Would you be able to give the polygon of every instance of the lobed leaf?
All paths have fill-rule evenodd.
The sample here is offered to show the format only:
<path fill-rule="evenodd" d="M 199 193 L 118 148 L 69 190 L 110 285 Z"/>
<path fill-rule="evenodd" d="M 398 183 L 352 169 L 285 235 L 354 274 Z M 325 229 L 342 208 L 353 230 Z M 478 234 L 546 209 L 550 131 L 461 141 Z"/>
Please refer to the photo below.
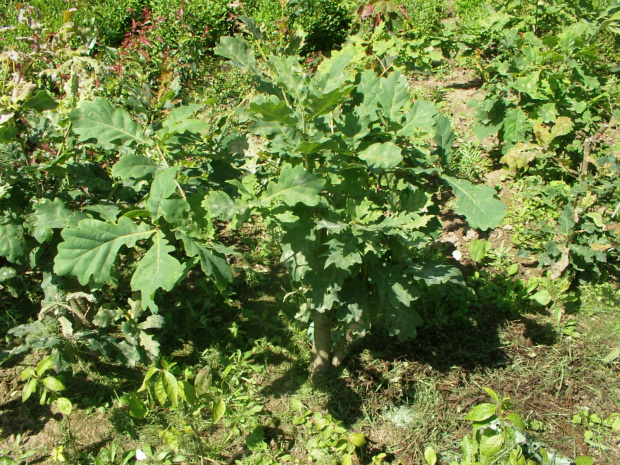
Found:
<path fill-rule="evenodd" d="M 390 169 L 399 165 L 403 160 L 401 148 L 390 142 L 386 142 L 384 143 L 376 143 L 370 146 L 358 154 L 358 157 L 366 162 L 371 168 L 380 169 Z"/>
<path fill-rule="evenodd" d="M 169 254 L 175 250 L 168 242 L 161 231 L 157 230 L 153 236 L 153 243 L 151 247 L 140 261 L 131 279 L 131 286 L 132 290 L 141 292 L 143 306 L 152 310 L 158 309 L 153 300 L 156 290 L 161 288 L 166 291 L 172 290 L 176 283 L 183 275 L 185 271 L 185 267 L 175 258 Z"/>
<path fill-rule="evenodd" d="M 465 216 L 469 225 L 473 228 L 484 230 L 492 229 L 500 225 L 506 213 L 506 207 L 501 201 L 495 198 L 496 193 L 494 189 L 488 186 L 474 185 L 468 181 L 444 175 L 443 179 L 453 188 L 456 198 L 455 212 L 458 214 Z"/>
<path fill-rule="evenodd" d="M 82 142 L 97 141 L 94 145 L 106 149 L 111 149 L 119 145 L 153 145 L 153 141 L 145 135 L 141 125 L 132 120 L 130 114 L 122 109 L 115 109 L 105 98 L 97 98 L 92 101 L 84 101 L 70 113 L 70 117 L 73 131 L 78 135 L 78 139 Z"/>
<path fill-rule="evenodd" d="M 277 183 L 271 182 L 267 187 L 265 194 L 261 199 L 262 202 L 267 203 L 277 199 L 281 200 L 285 204 L 289 206 L 294 206 L 300 202 L 308 206 L 315 206 L 319 203 L 320 199 L 319 195 L 326 183 L 326 181 L 305 170 L 301 164 L 294 167 L 287 163 L 283 163 L 281 171 Z"/>
<path fill-rule="evenodd" d="M 61 233 L 64 240 L 58 247 L 58 253 L 55 259 L 54 270 L 59 276 L 71 275 L 76 276 L 81 284 L 86 285 L 92 279 L 97 283 L 103 283 L 110 279 L 111 271 L 121 246 L 134 247 L 137 241 L 150 237 L 155 232 L 143 223 L 136 225 L 129 218 L 121 217 L 116 225 L 92 219 L 86 219 L 79 222 L 75 227 L 65 228 Z"/>

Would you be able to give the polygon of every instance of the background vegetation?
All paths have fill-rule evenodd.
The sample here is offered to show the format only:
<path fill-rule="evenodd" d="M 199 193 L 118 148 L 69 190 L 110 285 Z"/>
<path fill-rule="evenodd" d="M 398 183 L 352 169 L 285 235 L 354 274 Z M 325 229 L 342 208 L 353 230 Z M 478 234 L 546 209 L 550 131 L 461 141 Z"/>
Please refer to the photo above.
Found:
<path fill-rule="evenodd" d="M 527 2 L 502 0 L 322 1 L 117 0 L 101 1 L 10 2 L 2 14 L 0 67 L 0 330 L 3 340 L 0 362 L 0 463 L 219 463 L 264 464 L 291 463 L 618 464 L 620 330 L 618 272 L 620 189 L 619 101 L 620 7 L 616 0 Z"/>

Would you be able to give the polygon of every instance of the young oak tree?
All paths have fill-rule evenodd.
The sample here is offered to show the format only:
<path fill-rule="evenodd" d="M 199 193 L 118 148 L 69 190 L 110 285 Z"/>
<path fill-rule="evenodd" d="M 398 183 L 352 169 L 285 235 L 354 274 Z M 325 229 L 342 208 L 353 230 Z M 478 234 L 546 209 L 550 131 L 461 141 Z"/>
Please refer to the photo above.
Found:
<path fill-rule="evenodd" d="M 242 36 L 223 38 L 215 51 L 254 76 L 260 94 L 249 105 L 247 112 L 251 133 L 261 139 L 264 148 L 254 157 L 248 157 L 241 178 L 228 181 L 231 189 L 209 192 L 202 204 L 212 217 L 238 225 L 258 214 L 281 233 L 281 261 L 300 290 L 301 302 L 298 318 L 313 323 L 313 370 L 325 372 L 332 364 L 333 336 L 349 338 L 365 333 L 379 318 L 386 320 L 391 334 L 402 339 L 415 337 L 417 327 L 423 322 L 413 306 L 423 287 L 451 282 L 463 285 L 464 281 L 459 269 L 428 259 L 428 248 L 440 232 L 439 207 L 433 200 L 439 178 L 451 187 L 456 197 L 455 210 L 466 217 L 470 227 L 485 230 L 499 225 L 506 209 L 491 187 L 473 185 L 469 182 L 446 175 L 441 168 L 449 161 L 454 136 L 448 118 L 438 113 L 433 104 L 422 100 L 412 102 L 404 76 L 398 70 L 381 77 L 374 70 L 357 70 L 350 54 L 338 53 L 321 63 L 314 74 L 303 69 L 297 56 L 269 56 L 260 64 Z M 437 150 L 428 150 L 431 137 L 436 142 Z"/>

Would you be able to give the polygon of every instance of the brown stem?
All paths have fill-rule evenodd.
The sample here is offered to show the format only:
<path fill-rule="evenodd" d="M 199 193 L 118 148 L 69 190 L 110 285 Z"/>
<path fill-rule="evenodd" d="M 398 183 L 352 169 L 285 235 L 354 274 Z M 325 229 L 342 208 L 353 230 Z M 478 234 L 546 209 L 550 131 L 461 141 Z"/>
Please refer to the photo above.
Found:
<path fill-rule="evenodd" d="M 330 357 L 332 341 L 331 340 L 331 326 L 329 318 L 326 314 L 314 310 L 314 339 L 312 353 L 312 370 L 316 372 L 324 372 L 328 371 L 331 365 Z"/>

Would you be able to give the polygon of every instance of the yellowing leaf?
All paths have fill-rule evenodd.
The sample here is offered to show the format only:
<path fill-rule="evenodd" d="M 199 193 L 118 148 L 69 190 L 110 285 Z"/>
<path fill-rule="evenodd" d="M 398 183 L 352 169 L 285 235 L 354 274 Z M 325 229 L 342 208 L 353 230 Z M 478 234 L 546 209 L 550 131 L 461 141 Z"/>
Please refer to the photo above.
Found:
<path fill-rule="evenodd" d="M 509 149 L 505 155 L 501 158 L 501 162 L 507 165 L 510 170 L 515 173 L 519 170 L 523 170 L 527 169 L 529 165 L 537 156 L 539 152 L 539 148 L 535 145 L 530 143 L 523 143 L 523 142 L 515 145 Z"/>

